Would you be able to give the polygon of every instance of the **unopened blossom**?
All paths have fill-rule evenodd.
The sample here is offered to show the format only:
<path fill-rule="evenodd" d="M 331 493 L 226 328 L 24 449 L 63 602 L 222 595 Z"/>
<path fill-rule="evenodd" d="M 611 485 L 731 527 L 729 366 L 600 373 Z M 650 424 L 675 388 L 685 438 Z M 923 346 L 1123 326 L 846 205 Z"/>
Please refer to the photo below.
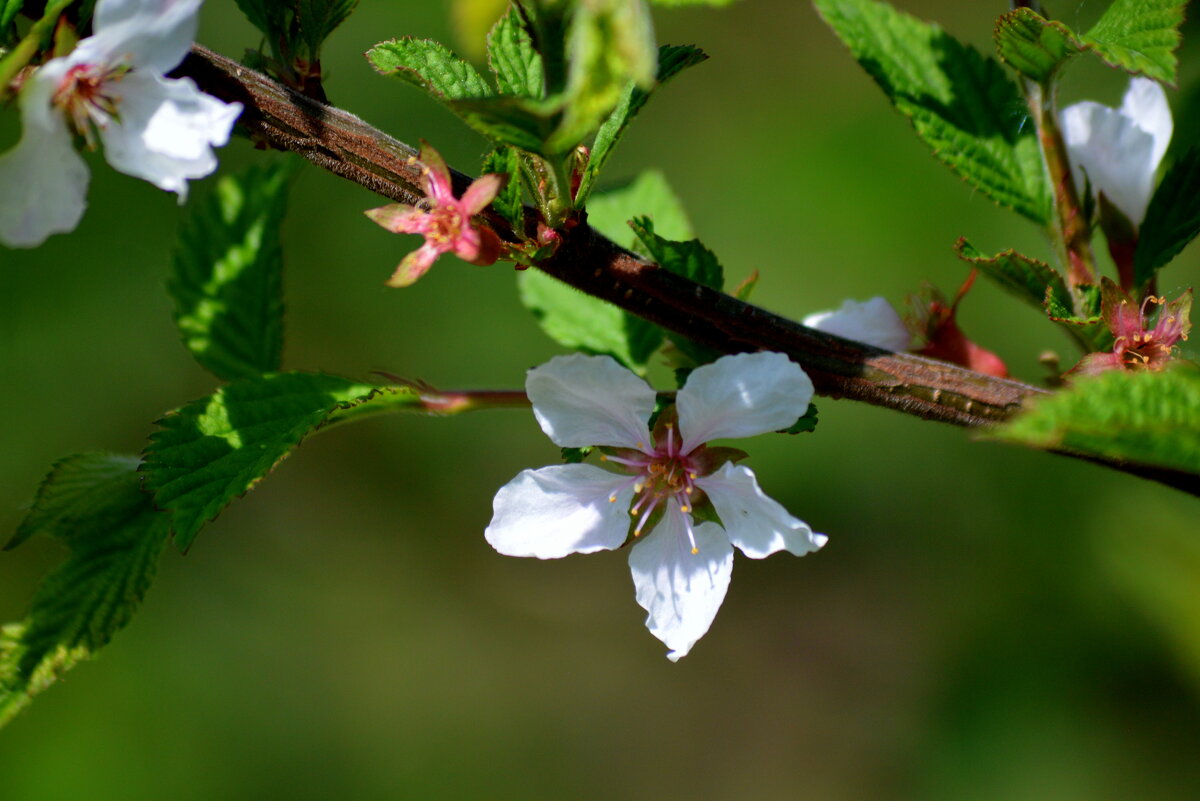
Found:
<path fill-rule="evenodd" d="M 1133 77 L 1120 107 L 1116 109 L 1091 101 L 1079 102 L 1062 110 L 1060 117 L 1064 141 L 1067 148 L 1076 187 L 1082 192 L 1086 181 L 1097 196 L 1102 195 L 1137 227 L 1142 222 L 1154 189 L 1155 173 L 1165 154 L 1173 131 L 1173 122 L 1165 94 L 1159 83 L 1143 77 Z"/>
<path fill-rule="evenodd" d="M 504 186 L 504 177 L 497 174 L 484 175 L 474 181 L 460 198 L 455 198 L 448 169 L 438 152 L 425 143 L 417 160 L 423 168 L 423 184 L 426 196 L 418 205 L 394 204 L 365 211 L 368 217 L 393 233 L 421 234 L 425 240 L 421 247 L 407 255 L 386 284 L 395 287 L 408 286 L 420 278 L 442 254 L 451 253 L 466 262 L 478 265 L 490 265 L 498 260 L 503 245 L 496 233 L 487 227 L 473 224 L 471 218 L 484 210 Z"/>
<path fill-rule="evenodd" d="M 706 445 L 709 440 L 752 436 L 789 427 L 807 410 L 814 387 L 804 371 L 782 354 L 765 352 L 724 357 L 691 373 L 674 406 L 661 414 L 653 432 L 647 426 L 656 404 L 656 393 L 648 384 L 607 356 L 564 355 L 530 371 L 525 385 L 537 420 L 548 437 L 561 447 L 601 446 L 605 461 L 621 472 L 579 462 L 523 471 L 497 493 L 486 539 L 500 554 L 547 559 L 620 548 L 631 535 L 636 542 L 628 553 L 637 602 L 647 611 L 646 627 L 670 648 L 669 660 L 682 658 L 709 628 L 726 594 L 732 571 L 734 545 L 750 558 L 763 558 L 782 549 L 800 556 L 820 548 L 826 540 L 762 492 L 751 469 L 733 463 L 743 452 Z M 697 522 L 696 514 L 703 506 L 715 511 L 721 522 Z"/>
<path fill-rule="evenodd" d="M 973 269 L 958 290 L 953 301 L 948 301 L 940 291 L 931 286 L 927 287 L 922 295 L 911 298 L 915 317 L 913 325 L 922 344 L 915 349 L 916 353 L 956 364 L 978 372 L 1002 378 L 1008 377 L 1007 367 L 998 355 L 974 342 L 961 330 L 956 319 L 959 305 L 973 285 L 978 272 Z"/>
<path fill-rule="evenodd" d="M 840 308 L 810 314 L 803 319 L 803 325 L 831 334 L 891 351 L 905 351 L 911 342 L 911 334 L 894 307 L 883 297 L 877 296 L 863 302 L 847 299 Z"/>
<path fill-rule="evenodd" d="M 1105 280 L 1102 287 L 1102 316 L 1114 337 L 1114 344 L 1111 351 L 1088 354 L 1070 372 L 1076 374 L 1094 374 L 1114 369 L 1136 370 L 1160 370 L 1173 358 L 1177 343 L 1187 340 L 1191 325 L 1192 290 L 1188 289 L 1173 301 L 1167 302 L 1165 298 L 1148 295 L 1140 305 L 1109 281 Z M 1152 323 L 1156 306 L 1158 314 L 1157 319 Z"/>
<path fill-rule="evenodd" d="M 74 230 L 85 208 L 89 173 L 73 144 L 76 136 L 93 148 L 102 143 L 105 156 L 112 168 L 178 194 L 181 204 L 186 197 L 187 180 L 210 175 L 217 163 L 212 148 L 225 144 L 242 105 L 223 102 L 201 92 L 189 78 L 170 79 L 163 76 L 186 56 L 194 37 L 200 0 L 97 0 L 93 20 L 94 35 L 81 40 L 69 55 L 51 60 L 28 75 L 19 96 L 23 130 L 19 143 L 0 158 L 0 240 L 14 247 L 34 247 L 52 234 Z"/>

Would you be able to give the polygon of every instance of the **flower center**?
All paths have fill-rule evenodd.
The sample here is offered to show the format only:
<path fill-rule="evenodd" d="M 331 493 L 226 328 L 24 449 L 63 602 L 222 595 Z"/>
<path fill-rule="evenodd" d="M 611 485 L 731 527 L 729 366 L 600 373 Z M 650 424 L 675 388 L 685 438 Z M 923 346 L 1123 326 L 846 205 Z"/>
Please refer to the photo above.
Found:
<path fill-rule="evenodd" d="M 109 90 L 111 85 L 125 75 L 130 69 L 123 66 L 111 67 L 89 64 L 79 64 L 70 68 L 60 83 L 52 98 L 53 104 L 63 110 L 67 117 L 68 123 L 76 133 L 84 138 L 89 148 L 95 148 L 95 130 L 106 126 L 109 120 L 119 120 L 117 96 Z"/>
<path fill-rule="evenodd" d="M 686 454 L 681 451 L 681 438 L 677 436 L 673 424 L 668 422 L 661 426 L 660 435 L 651 447 L 624 451 L 619 455 L 601 455 L 602 460 L 616 463 L 635 475 L 630 482 L 635 490 L 635 500 L 630 511 L 638 520 L 633 532 L 635 537 L 640 536 L 652 514 L 662 505 L 664 514 L 679 513 L 693 553 L 698 553 L 690 514 L 695 503 L 702 499 L 704 493 L 695 485 L 695 478 L 706 473 L 703 444 Z M 610 498 L 611 503 L 616 501 L 615 492 Z"/>

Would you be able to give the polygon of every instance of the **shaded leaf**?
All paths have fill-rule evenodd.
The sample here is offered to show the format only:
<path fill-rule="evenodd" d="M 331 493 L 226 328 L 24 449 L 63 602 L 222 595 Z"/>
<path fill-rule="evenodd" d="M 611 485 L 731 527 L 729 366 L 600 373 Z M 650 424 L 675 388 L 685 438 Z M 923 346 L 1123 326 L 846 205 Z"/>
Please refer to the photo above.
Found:
<path fill-rule="evenodd" d="M 1144 287 L 1153 279 L 1158 269 L 1168 263 L 1200 233 L 1200 147 L 1193 147 L 1172 165 L 1153 195 L 1140 230 L 1134 260 L 1136 287 Z"/>
<path fill-rule="evenodd" d="M 986 275 L 1010 293 L 1040 310 L 1045 309 L 1049 292 L 1056 310 L 1072 308 L 1071 296 L 1060 274 L 1045 263 L 1020 254 L 1010 249 L 990 257 L 985 256 L 964 238 L 960 238 L 955 247 L 959 258 L 977 267 Z"/>
<path fill-rule="evenodd" d="M 40 487 L 32 509 L 18 532 L 18 540 L 37 532 L 63 540 L 70 550 L 67 561 L 42 582 L 35 594 L 26 620 L 5 627 L 0 634 L 0 726 L 8 721 L 71 666 L 97 652 L 131 619 L 151 582 L 169 530 L 169 516 L 156 510 L 149 496 L 140 490 L 136 458 L 93 453 L 68 457 L 56 463 Z"/>
<path fill-rule="evenodd" d="M 279 370 L 283 339 L 282 251 L 280 231 L 286 208 L 288 182 L 296 162 L 289 161 L 250 168 L 237 175 L 221 178 L 209 198 L 191 206 L 180 233 L 167 284 L 175 305 L 174 316 L 185 345 L 201 365 L 225 381 Z"/>
<path fill-rule="evenodd" d="M 615 109 L 603 123 L 597 132 L 588 163 L 584 171 L 576 198 L 576 205 L 581 207 L 594 187 L 595 182 L 616 145 L 620 140 L 631 122 L 657 88 L 685 69 L 706 60 L 708 56 L 700 49 L 689 45 L 685 46 L 665 45 L 659 48 L 657 82 L 651 89 L 645 89 L 630 81 Z"/>
<path fill-rule="evenodd" d="M 524 226 L 524 206 L 522 200 L 522 186 L 520 178 L 520 155 L 514 148 L 503 146 L 490 152 L 485 159 L 480 174 L 500 174 L 507 175 L 508 179 L 501 191 L 492 202 L 492 207 L 507 221 L 514 231 L 522 231 Z"/>
<path fill-rule="evenodd" d="M 1099 375 L 1077 378 L 1068 388 L 1036 401 L 1009 424 L 989 432 L 989 436 L 1041 448 L 1053 448 L 1108 459 L 1117 459 L 1142 465 L 1163 467 L 1200 474 L 1200 372 L 1191 367 L 1182 366 L 1160 372 L 1112 370 Z"/>
<path fill-rule="evenodd" d="M 360 0 L 297 0 L 297 12 L 300 34 L 313 58 L 317 56 L 324 41 L 355 9 Z"/>
<path fill-rule="evenodd" d="M 933 155 L 998 204 L 1010 207 L 1039 224 L 1047 223 L 1051 201 L 1035 131 L 1026 121 L 1028 113 L 1019 90 L 998 62 L 948 36 L 938 25 L 924 23 L 877 0 L 815 0 L 817 9 L 902 114 L 910 119 L 918 136 L 932 149 Z"/>
<path fill-rule="evenodd" d="M 776 433 L 790 434 L 809 433 L 814 432 L 818 422 L 818 409 L 814 404 L 810 403 L 805 413 L 791 426 Z"/>

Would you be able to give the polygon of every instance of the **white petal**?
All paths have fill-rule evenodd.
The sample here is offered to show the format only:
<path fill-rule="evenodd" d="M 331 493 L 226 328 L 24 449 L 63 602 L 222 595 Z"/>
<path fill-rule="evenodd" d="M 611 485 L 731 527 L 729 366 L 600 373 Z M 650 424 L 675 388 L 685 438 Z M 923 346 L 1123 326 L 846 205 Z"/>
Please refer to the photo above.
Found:
<path fill-rule="evenodd" d="M 820 312 L 806 316 L 803 321 L 804 325 L 838 336 L 892 351 L 903 351 L 908 349 L 912 336 L 893 306 L 883 297 L 876 296 L 862 303 L 850 299 L 846 300 L 839 309 Z"/>
<path fill-rule="evenodd" d="M 708 521 L 694 528 L 698 553 L 693 555 L 677 505 L 672 507 L 654 530 L 631 549 L 629 560 L 635 586 L 636 601 L 648 612 L 646 624 L 651 633 L 671 649 L 667 656 L 673 662 L 687 654 L 696 641 L 707 632 L 721 605 L 730 582 L 733 559 L 732 547 L 720 527 Z"/>
<path fill-rule="evenodd" d="M 212 148 L 226 143 L 233 125 L 241 109 L 240 103 L 227 104 L 199 91 L 190 79 L 166 79 L 143 73 L 133 72 L 111 85 L 118 94 L 119 121 L 112 121 L 100 130 L 107 160 L 118 171 L 150 182 L 162 189 L 179 193 L 181 200 L 186 196 L 187 180 L 211 174 L 217 163 Z"/>
<path fill-rule="evenodd" d="M 1068 107 L 1062 111 L 1060 119 L 1077 189 L 1083 190 L 1085 174 L 1095 192 L 1101 192 L 1136 225 L 1141 223 L 1152 192 L 1156 163 L 1153 158 L 1156 144 L 1155 137 L 1141 128 L 1132 118 L 1115 109 L 1090 101 L 1085 101 Z"/>
<path fill-rule="evenodd" d="M 485 539 L 500 553 L 511 556 L 536 557 L 541 559 L 560 558 L 572 553 L 588 553 L 619 548 L 627 538 L 630 522 L 629 508 L 634 492 L 627 478 L 587 464 L 568 464 L 523 471 L 497 492 L 493 503 L 494 515 L 485 532 Z"/>
<path fill-rule="evenodd" d="M 648 420 L 655 406 L 655 391 L 644 381 L 609 357 L 574 354 L 555 358 L 528 372 L 526 390 L 541 428 L 552 441 L 563 447 L 581 447 L 595 445 L 636 448 L 646 448 L 649 443 Z"/>
<path fill-rule="evenodd" d="M 22 138 L 12 150 L 0 157 L 0 240 L 12 247 L 32 247 L 40 245 L 50 234 L 68 232 L 76 227 L 83 213 L 89 177 L 88 168 L 75 150 L 70 132 L 63 117 L 51 104 L 51 98 L 69 65 L 63 59 L 55 59 L 37 70 L 27 79 L 20 96 L 22 123 Z"/>
<path fill-rule="evenodd" d="M 824 535 L 815 533 L 802 521 L 793 516 L 780 504 L 763 493 L 757 483 L 753 472 L 748 468 L 727 462 L 719 470 L 709 476 L 697 479 L 696 483 L 707 494 L 718 514 L 731 542 L 747 556 L 759 559 L 781 550 L 786 550 L 798 556 L 812 552 L 823 546 L 827 539 Z"/>
<path fill-rule="evenodd" d="M 685 452 L 704 442 L 719 438 L 741 438 L 786 428 L 794 423 L 807 409 L 813 393 L 813 383 L 801 368 L 782 354 L 770 352 L 725 356 L 692 372 L 677 397 L 679 427 Z"/>
<path fill-rule="evenodd" d="M 81 58 L 112 65 L 125 64 L 161 75 L 171 70 L 181 62 L 195 38 L 200 0 L 98 0 L 94 20 L 95 35 L 81 41 L 77 50 Z"/>
<path fill-rule="evenodd" d="M 1173 131 L 1173 122 L 1170 109 L 1165 92 L 1160 84 L 1150 79 L 1142 77 L 1135 77 L 1131 79 L 1120 110 L 1122 114 L 1130 118 L 1144 131 L 1151 135 L 1154 141 L 1151 158 L 1151 171 L 1156 170 L 1167 150 Z"/>

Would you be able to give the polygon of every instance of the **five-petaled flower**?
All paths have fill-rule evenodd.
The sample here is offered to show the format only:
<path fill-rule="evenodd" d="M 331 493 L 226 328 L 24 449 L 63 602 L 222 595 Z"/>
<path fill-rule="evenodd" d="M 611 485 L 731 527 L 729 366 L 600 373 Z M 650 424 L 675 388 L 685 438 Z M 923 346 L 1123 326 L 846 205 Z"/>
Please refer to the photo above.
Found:
<path fill-rule="evenodd" d="M 84 211 L 89 174 L 86 165 L 75 150 L 73 136 L 79 136 L 91 147 L 102 141 L 106 159 L 116 169 L 186 198 L 187 180 L 209 175 L 217 165 L 211 148 L 225 144 L 242 105 L 222 102 L 199 91 L 190 79 L 168 79 L 163 76 L 184 58 L 194 37 L 200 0 L 97 0 L 94 16 L 94 35 L 81 40 L 67 56 L 50 60 L 27 77 L 20 94 L 23 133 L 18 145 L 0 158 L 0 240 L 12 246 L 33 248 L 52 234 L 74 230 Z"/>
<path fill-rule="evenodd" d="M 1102 316 L 1114 337 L 1114 344 L 1111 351 L 1088 354 L 1070 372 L 1074 374 L 1094 374 L 1114 369 L 1137 370 L 1160 370 L 1173 358 L 1177 343 L 1188 338 L 1193 291 L 1189 289 L 1169 304 L 1165 298 L 1148 295 L 1140 305 L 1109 280 L 1105 279 L 1102 285 Z M 1160 305 L 1157 321 L 1151 326 L 1152 308 Z"/>
<path fill-rule="evenodd" d="M 386 284 L 395 287 L 408 286 L 420 278 L 442 254 L 450 252 L 466 262 L 478 265 L 494 264 L 501 254 L 502 244 L 496 233 L 489 228 L 472 224 L 470 219 L 489 205 L 504 185 L 504 177 L 497 174 L 483 175 L 471 184 L 460 199 L 454 197 L 449 171 L 439 153 L 424 142 L 417 161 L 422 165 L 426 197 L 416 206 L 393 204 L 365 211 L 366 215 L 383 227 L 394 233 L 421 234 L 426 239 L 422 246 L 405 257 Z"/>
<path fill-rule="evenodd" d="M 1102 195 L 1125 216 L 1134 227 L 1139 226 L 1144 218 L 1153 190 L 1155 173 L 1167 149 L 1173 130 L 1170 110 L 1163 88 L 1155 81 L 1142 77 L 1131 78 L 1120 109 L 1116 109 L 1091 101 L 1077 103 L 1064 109 L 1060 116 L 1065 144 L 1068 150 L 1076 186 L 1081 190 L 1087 180 L 1096 196 Z"/>
<path fill-rule="evenodd" d="M 637 541 L 628 554 L 638 602 L 648 612 L 646 626 L 669 647 L 672 662 L 685 655 L 708 629 L 725 597 L 732 571 L 733 545 L 752 558 L 763 558 L 782 549 L 800 556 L 820 548 L 827 540 L 762 492 L 751 469 L 732 463 L 742 452 L 704 444 L 712 439 L 746 437 L 790 427 L 807 410 L 814 386 L 801 368 L 779 353 L 764 352 L 723 357 L 691 372 L 673 407 L 661 413 L 652 433 L 647 426 L 656 404 L 656 393 L 648 384 L 607 356 L 564 355 L 530 371 L 525 385 L 538 423 L 551 440 L 563 447 L 601 446 L 606 461 L 622 469 L 619 474 L 588 464 L 564 464 L 523 471 L 497 493 L 486 539 L 500 554 L 547 559 L 620 548 L 632 534 Z M 697 522 L 693 515 L 703 506 L 715 511 L 721 522 Z"/>

